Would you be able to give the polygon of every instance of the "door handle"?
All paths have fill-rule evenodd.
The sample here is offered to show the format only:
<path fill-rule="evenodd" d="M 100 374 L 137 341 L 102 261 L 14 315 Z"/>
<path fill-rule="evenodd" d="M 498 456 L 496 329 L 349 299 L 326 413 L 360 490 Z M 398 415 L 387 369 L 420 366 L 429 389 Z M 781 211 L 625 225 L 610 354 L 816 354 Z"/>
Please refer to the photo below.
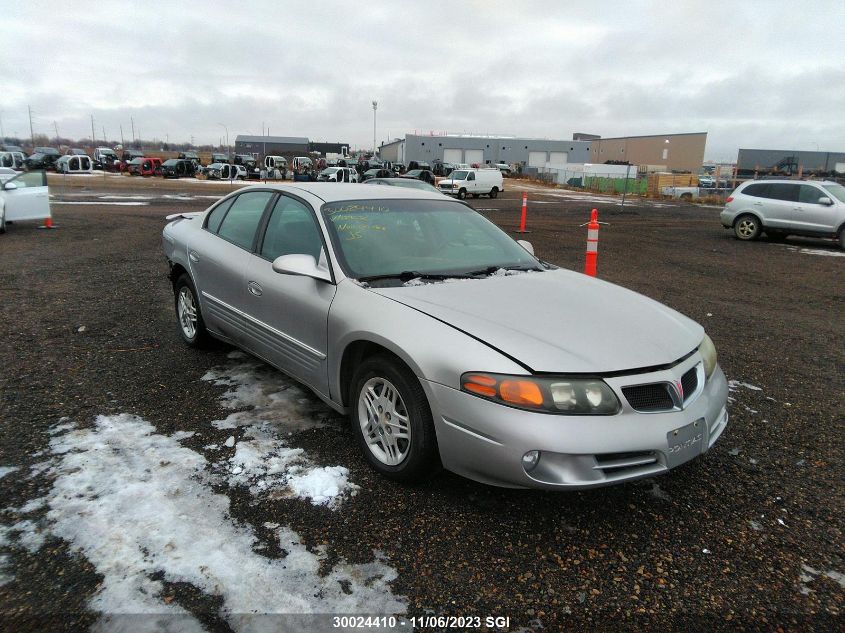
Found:
<path fill-rule="evenodd" d="M 257 283 L 251 280 L 248 284 L 248 290 L 252 295 L 257 296 L 261 296 L 263 293 L 261 286 Z"/>
<path fill-rule="evenodd" d="M 195 251 L 189 251 L 189 258 L 192 262 L 196 263 L 200 262 L 199 257 Z"/>

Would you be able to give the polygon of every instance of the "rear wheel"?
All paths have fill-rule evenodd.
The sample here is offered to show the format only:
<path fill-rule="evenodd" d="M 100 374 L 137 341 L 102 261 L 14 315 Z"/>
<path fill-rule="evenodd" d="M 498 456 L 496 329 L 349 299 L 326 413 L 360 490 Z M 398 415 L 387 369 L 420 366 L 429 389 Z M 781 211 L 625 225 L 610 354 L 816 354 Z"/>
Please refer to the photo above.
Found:
<path fill-rule="evenodd" d="M 493 187 L 489 193 L 489 197 L 492 199 L 496 198 L 498 195 L 498 189 L 497 187 Z"/>
<path fill-rule="evenodd" d="M 392 356 L 372 356 L 358 367 L 352 380 L 350 416 L 351 427 L 368 463 L 381 474 L 393 480 L 409 483 L 423 481 L 439 469 L 439 459 L 432 416 L 428 402 L 419 380 L 402 362 Z"/>
<path fill-rule="evenodd" d="M 184 342 L 193 347 L 205 347 L 210 343 L 211 338 L 207 331 L 202 317 L 195 287 L 187 274 L 182 274 L 177 280 L 174 286 L 175 306 L 179 330 Z"/>
<path fill-rule="evenodd" d="M 757 239 L 761 232 L 761 227 L 759 219 L 752 215 L 745 214 L 739 217 L 734 224 L 734 231 L 737 238 L 741 240 L 748 241 Z"/>

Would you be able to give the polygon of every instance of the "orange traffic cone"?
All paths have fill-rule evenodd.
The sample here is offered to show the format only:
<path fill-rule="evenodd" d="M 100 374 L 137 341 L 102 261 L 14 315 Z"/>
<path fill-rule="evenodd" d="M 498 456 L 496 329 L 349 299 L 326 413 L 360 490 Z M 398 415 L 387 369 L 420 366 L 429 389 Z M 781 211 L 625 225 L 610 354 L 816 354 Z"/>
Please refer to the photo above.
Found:
<path fill-rule="evenodd" d="M 42 229 L 52 229 L 56 228 L 53 224 L 52 218 L 48 216 L 45 220 L 44 225 L 43 225 L 38 228 Z"/>

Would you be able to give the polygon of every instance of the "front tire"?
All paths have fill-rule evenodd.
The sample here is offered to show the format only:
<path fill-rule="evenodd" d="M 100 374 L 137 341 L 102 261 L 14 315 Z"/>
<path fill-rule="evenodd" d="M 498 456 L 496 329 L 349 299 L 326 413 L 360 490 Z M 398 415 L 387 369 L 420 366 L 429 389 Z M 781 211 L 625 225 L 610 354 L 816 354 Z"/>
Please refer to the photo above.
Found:
<path fill-rule="evenodd" d="M 734 231 L 737 238 L 744 241 L 750 241 L 758 238 L 762 230 L 760 220 L 753 215 L 748 214 L 738 217 L 734 224 Z"/>
<path fill-rule="evenodd" d="M 187 274 L 182 274 L 174 285 L 175 306 L 179 331 L 184 342 L 191 347 L 200 348 L 207 347 L 211 340 L 203 320 L 195 288 L 191 279 Z"/>
<path fill-rule="evenodd" d="M 463 188 L 459 190 L 458 194 L 458 198 L 462 200 L 466 199 L 467 192 L 465 188 L 464 190 Z"/>
<path fill-rule="evenodd" d="M 372 468 L 387 478 L 404 483 L 417 483 L 431 477 L 439 468 L 439 457 L 431 411 L 419 380 L 405 365 L 393 357 L 380 355 L 366 359 L 355 372 L 350 393 L 350 424 L 365 457 Z"/>

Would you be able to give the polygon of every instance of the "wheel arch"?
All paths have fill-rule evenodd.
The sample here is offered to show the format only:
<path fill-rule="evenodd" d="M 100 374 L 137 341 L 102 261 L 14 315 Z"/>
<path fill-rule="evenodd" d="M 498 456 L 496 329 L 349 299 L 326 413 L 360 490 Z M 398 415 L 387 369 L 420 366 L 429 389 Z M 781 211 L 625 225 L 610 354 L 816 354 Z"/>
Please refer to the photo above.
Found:
<path fill-rule="evenodd" d="M 765 230 L 765 226 L 762 219 L 759 214 L 753 210 L 743 210 L 738 212 L 734 218 L 732 224 L 733 227 L 735 227 L 738 221 L 742 218 L 746 216 L 752 216 L 760 224 L 761 230 Z"/>
<path fill-rule="evenodd" d="M 343 407 L 351 407 L 350 389 L 356 368 L 367 359 L 379 355 L 383 355 L 391 357 L 404 365 L 416 376 L 420 375 L 419 367 L 401 350 L 386 341 L 378 341 L 367 338 L 358 338 L 348 343 L 343 350 L 337 372 L 337 394 L 336 398 Z"/>

